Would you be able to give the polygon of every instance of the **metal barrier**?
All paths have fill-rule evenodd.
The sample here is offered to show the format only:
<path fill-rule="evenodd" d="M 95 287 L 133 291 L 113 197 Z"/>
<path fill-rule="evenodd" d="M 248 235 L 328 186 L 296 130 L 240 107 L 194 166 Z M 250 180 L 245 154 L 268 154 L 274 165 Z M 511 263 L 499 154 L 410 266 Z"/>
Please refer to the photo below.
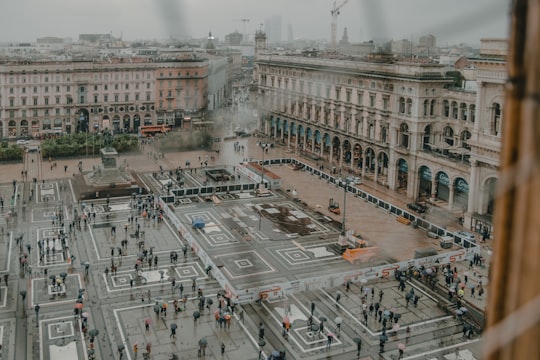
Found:
<path fill-rule="evenodd" d="M 343 273 L 326 275 L 257 287 L 239 290 L 234 289 L 227 279 L 213 262 L 210 257 L 198 243 L 185 225 L 181 223 L 177 216 L 168 206 L 170 197 L 161 197 L 159 201 L 166 215 L 176 227 L 180 234 L 197 254 L 205 266 L 211 266 L 215 278 L 222 287 L 239 304 L 248 303 L 258 300 L 262 294 L 269 299 L 279 298 L 284 295 L 300 291 L 307 291 L 344 284 L 350 281 L 363 281 L 392 276 L 395 270 L 422 266 L 426 267 L 437 266 L 470 259 L 480 251 L 477 245 L 463 238 L 404 209 L 398 207 L 356 187 L 348 185 L 333 176 L 296 159 L 285 158 L 279 159 L 267 160 L 273 164 L 299 164 L 304 165 L 304 170 L 340 187 L 347 186 L 347 191 L 353 194 L 357 198 L 384 209 L 396 216 L 401 216 L 414 222 L 418 227 L 442 236 L 450 235 L 454 237 L 456 244 L 462 244 L 463 248 L 454 251 L 418 259 L 413 259 L 391 264 L 386 264 L 370 268 L 353 270 Z M 222 193 L 227 191 L 228 185 L 221 186 L 210 186 L 198 188 L 182 189 L 175 189 L 175 196 L 189 196 L 189 195 Z M 241 184 L 242 190 L 255 190 L 256 183 Z"/>

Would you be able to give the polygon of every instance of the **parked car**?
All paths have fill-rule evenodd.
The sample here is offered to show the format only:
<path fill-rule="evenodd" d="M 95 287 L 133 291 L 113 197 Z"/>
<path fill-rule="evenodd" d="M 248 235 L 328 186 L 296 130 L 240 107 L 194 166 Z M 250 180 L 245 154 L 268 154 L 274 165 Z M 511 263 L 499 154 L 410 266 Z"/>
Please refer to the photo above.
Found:
<path fill-rule="evenodd" d="M 32 141 L 28 140 L 20 139 L 21 140 L 17 140 L 16 144 L 19 145 L 27 145 Z"/>
<path fill-rule="evenodd" d="M 425 213 L 427 209 L 427 206 L 421 204 L 415 203 L 411 203 L 407 204 L 407 206 L 408 208 L 418 213 Z"/>

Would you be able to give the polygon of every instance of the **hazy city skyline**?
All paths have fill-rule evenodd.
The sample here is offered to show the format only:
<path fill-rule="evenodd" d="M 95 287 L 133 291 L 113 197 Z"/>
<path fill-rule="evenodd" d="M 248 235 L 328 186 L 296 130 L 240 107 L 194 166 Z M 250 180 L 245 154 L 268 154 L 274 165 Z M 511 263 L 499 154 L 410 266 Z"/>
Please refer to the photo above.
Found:
<path fill-rule="evenodd" d="M 97 0 L 90 2 L 81 2 L 69 0 L 50 0 L 45 2 L 38 0 L 8 0 L 2 7 L 0 18 L 0 42 L 32 42 L 44 36 L 69 37 L 77 40 L 80 33 L 111 33 L 118 38 L 121 34 L 124 40 L 180 38 L 198 38 L 206 36 L 210 31 L 221 39 L 227 34 L 236 30 L 252 34 L 259 28 L 264 29 L 265 21 L 275 15 L 282 15 L 282 40 L 287 40 L 287 28 L 291 23 L 295 38 L 314 39 L 330 39 L 330 31 L 332 0 L 299 0 L 295 1 L 277 0 L 270 2 L 239 0 L 220 1 L 216 0 L 197 1 L 179 0 Z M 404 1 L 382 0 L 349 0 L 342 8 L 338 20 L 337 39 L 341 38 L 344 26 L 348 28 L 349 41 L 354 42 L 367 41 L 373 39 L 406 39 L 417 41 L 419 36 L 429 34 L 436 35 L 438 45 L 462 43 L 478 44 L 481 38 L 503 38 L 508 36 L 509 16 L 509 0 L 456 0 L 452 2 L 440 0 L 410 0 Z M 338 0 L 337 5 L 341 4 L 344 0 Z"/>

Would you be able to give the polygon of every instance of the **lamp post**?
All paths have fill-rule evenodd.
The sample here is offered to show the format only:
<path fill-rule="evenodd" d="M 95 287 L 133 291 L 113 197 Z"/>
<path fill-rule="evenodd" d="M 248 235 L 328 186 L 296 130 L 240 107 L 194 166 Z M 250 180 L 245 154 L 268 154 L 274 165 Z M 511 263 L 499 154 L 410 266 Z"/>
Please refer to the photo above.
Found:
<path fill-rule="evenodd" d="M 344 190 L 343 197 L 343 213 L 341 229 L 341 235 L 344 236 L 345 236 L 346 232 L 346 228 L 345 224 L 346 220 L 346 200 L 347 186 L 349 185 L 349 181 L 348 180 L 344 180 L 346 181 L 343 181 Z"/>
<path fill-rule="evenodd" d="M 259 143 L 259 145 L 262 149 L 262 153 L 261 172 L 261 180 L 259 186 L 259 192 L 261 192 L 263 187 L 264 187 L 264 157 L 265 153 L 268 148 L 269 144 L 265 143 Z M 260 232 L 261 229 L 262 217 L 262 211 L 259 211 L 259 224 L 258 228 Z"/>
<path fill-rule="evenodd" d="M 269 146 L 269 144 L 265 143 L 260 143 L 260 145 L 262 149 L 262 154 L 261 173 L 261 178 L 260 185 L 261 187 L 264 186 L 264 161 L 265 153 Z"/>

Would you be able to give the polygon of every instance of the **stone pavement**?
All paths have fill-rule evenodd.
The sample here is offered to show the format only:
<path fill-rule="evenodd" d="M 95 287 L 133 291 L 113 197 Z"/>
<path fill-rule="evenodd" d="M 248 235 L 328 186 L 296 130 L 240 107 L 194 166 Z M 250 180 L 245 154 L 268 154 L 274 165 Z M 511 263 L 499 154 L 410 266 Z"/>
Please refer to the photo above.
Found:
<path fill-rule="evenodd" d="M 0 339 L 3 359 L 55 359 L 62 355 L 82 359 L 93 345 L 97 358 L 119 359 L 118 344 L 125 346 L 123 358 L 134 359 L 133 344 L 138 343 L 140 359 L 150 341 L 152 359 L 168 359 L 171 353 L 184 360 L 196 357 L 199 338 L 207 338 L 206 358 L 219 359 L 221 341 L 225 344 L 225 359 L 256 359 L 259 351 L 258 340 L 259 320 L 265 324 L 265 345 L 261 348 L 266 355 L 273 350 L 286 350 L 288 359 L 316 358 L 350 359 L 356 356 L 356 336 L 363 340 L 362 358 L 378 358 L 380 326 L 371 316 L 363 325 L 360 284 L 354 284 L 348 293 L 342 285 L 331 288 L 296 294 L 276 302 L 238 306 L 229 329 L 216 328 L 213 312 L 218 302 L 216 294 L 221 290 L 190 250 L 184 257 L 180 250 L 184 243 L 167 222 L 155 223 L 151 220 L 141 220 L 148 246 L 152 244 L 155 256 L 159 258 L 157 266 L 144 265 L 140 276 L 134 270 L 139 247 L 134 236 L 135 225 L 127 222 L 128 215 L 133 213 L 129 199 L 112 199 L 113 216 L 109 218 L 101 212 L 103 201 L 87 202 L 84 206 L 96 208 L 96 220 L 69 235 L 66 247 L 56 241 L 48 247 L 57 249 L 41 260 L 38 254 L 39 240 L 55 237 L 59 224 L 52 224 L 53 216 L 60 211 L 67 216 L 63 229 L 73 220 L 73 209 L 79 206 L 72 200 L 69 181 L 80 160 L 57 160 L 57 166 L 51 170 L 48 161 L 2 165 L 0 193 L 5 200 L 15 194 L 13 206 L 6 201 L 0 220 L 5 219 L 4 236 L 0 236 L 0 247 L 8 250 L 0 252 L 0 272 L 9 276 L 8 284 L 2 281 L 0 297 Z M 362 286 L 384 292 L 382 305 L 401 314 L 400 329 L 389 336 L 382 358 L 397 358 L 397 343 L 407 344 L 406 358 L 450 358 L 457 348 L 469 351 L 479 359 L 479 343 L 476 335 L 468 343 L 463 341 L 460 324 L 441 312 L 428 292 L 422 297 L 417 308 L 405 307 L 403 293 L 399 292 L 395 280 L 379 280 Z M 235 140 L 246 147 L 244 153 L 233 151 L 232 141 L 222 142 L 220 155 L 200 151 L 165 154 L 164 158 L 154 157 L 152 148 L 145 148 L 144 153 L 124 156 L 131 170 L 150 172 L 182 166 L 188 161 L 195 162 L 209 154 L 210 164 L 236 164 L 246 158 L 260 158 L 261 151 L 253 137 Z M 400 224 L 383 212 L 374 211 L 348 194 L 347 207 L 347 224 L 373 241 L 390 242 L 397 237 L 425 241 L 425 246 L 436 246 L 436 242 Z M 302 200 L 315 209 L 317 204 L 325 207 L 328 197 L 342 199 L 343 191 L 301 171 L 294 171 L 284 166 L 272 166 L 271 170 L 283 176 L 286 188 L 296 188 Z M 311 301 L 316 304 L 315 319 L 318 323 L 323 315 L 326 319 L 326 329 L 336 330 L 336 317 L 343 317 L 340 334 L 327 352 L 325 341 L 305 330 Z M 190 288 L 194 277 L 206 296 L 215 300 L 209 313 L 205 310 L 195 326 L 192 313 L 197 310 L 197 294 Z M 172 277 L 184 286 L 184 293 L 188 295 L 187 310 L 174 315 L 172 302 L 180 297 L 179 289 L 171 287 Z M 470 281 L 487 281 L 487 268 L 469 269 L 469 263 L 457 263 L 459 273 L 469 272 Z M 389 255 L 403 253 L 406 258 L 417 245 L 395 242 L 384 246 Z M 287 340 L 281 334 L 285 302 L 291 305 L 291 329 Z M 169 303 L 169 311 L 165 319 L 157 318 L 153 310 L 156 301 Z M 66 273 L 65 288 L 53 288 L 51 275 L 57 276 Z M 285 149 L 277 147 L 270 149 L 265 159 L 289 155 Z M 402 206 L 407 201 L 398 194 L 376 193 Z M 77 298 L 84 296 L 83 317 L 74 314 Z M 486 299 L 472 298 L 466 291 L 465 298 L 482 309 Z M 82 159 L 84 170 L 89 170 L 99 159 Z M 177 264 L 171 264 L 169 256 L 172 250 L 180 254 Z M 22 250 L 18 249 L 14 238 L 23 233 Z M 178 325 L 176 339 L 170 337 L 171 323 Z M 25 183 L 20 175 L 21 169 L 31 169 Z M 21 266 L 20 258 L 28 251 L 28 266 Z M 40 175 L 41 184 L 33 184 L 33 174 Z M 99 331 L 91 344 L 89 333 L 95 329 Z M 144 319 L 151 319 L 152 323 L 147 333 Z M 489 248 L 485 248 L 482 255 L 489 261 Z M 342 292 L 340 303 L 336 305 L 336 293 Z M 117 273 L 112 273 L 111 264 L 118 266 Z M 366 181 L 364 186 L 381 191 Z M 38 303 L 40 307 L 37 322 L 35 308 Z M 413 331 L 407 336 L 405 324 Z M 117 228 L 115 237 L 111 231 L 114 224 Z M 316 271 L 325 272 L 327 268 L 320 266 Z M 12 182 L 15 178 L 17 183 L 14 193 Z M 21 291 L 27 291 L 23 303 Z M 122 247 L 122 240 L 128 240 L 126 247 Z M 141 299 L 150 290 L 151 296 Z"/>

